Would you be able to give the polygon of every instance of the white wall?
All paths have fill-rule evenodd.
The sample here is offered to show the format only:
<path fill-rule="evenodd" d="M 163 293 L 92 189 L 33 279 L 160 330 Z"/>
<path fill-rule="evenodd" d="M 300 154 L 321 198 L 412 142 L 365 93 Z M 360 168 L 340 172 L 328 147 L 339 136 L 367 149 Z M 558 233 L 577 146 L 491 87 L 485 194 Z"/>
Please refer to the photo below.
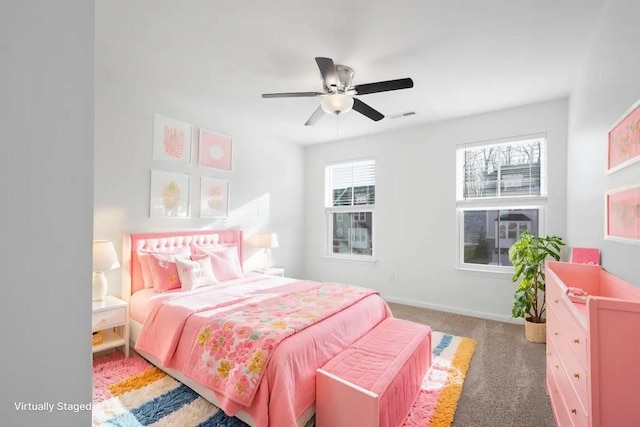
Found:
<path fill-rule="evenodd" d="M 604 192 L 628 184 L 640 184 L 640 163 L 605 176 L 607 161 L 607 134 L 612 126 L 630 106 L 640 99 L 640 50 L 637 45 L 640 38 L 640 26 L 637 21 L 640 14 L 640 2 L 633 0 L 614 0 L 606 3 L 587 58 L 570 100 L 570 119 L 568 153 L 570 160 L 568 164 L 568 219 L 567 230 L 569 239 L 574 245 L 601 248 L 603 268 L 640 287 L 640 270 L 637 263 L 640 258 L 640 246 L 609 241 L 604 239 Z"/>
<path fill-rule="evenodd" d="M 120 257 L 122 236 L 127 233 L 200 229 L 232 228 L 245 230 L 245 238 L 256 232 L 277 232 L 281 247 L 272 251 L 274 265 L 285 266 L 287 275 L 295 277 L 301 275 L 301 259 L 304 204 L 302 194 L 304 151 L 301 146 L 291 143 L 266 139 L 251 124 L 244 121 L 242 113 L 225 107 L 225 100 L 212 96 L 209 90 L 213 85 L 229 83 L 211 81 L 207 68 L 211 65 L 193 62 L 202 56 L 197 43 L 184 44 L 174 41 L 185 33 L 184 27 L 167 28 L 164 21 L 177 11 L 187 16 L 198 12 L 177 7 L 172 12 L 135 5 L 123 16 L 122 2 L 98 1 L 96 7 L 96 77 L 95 200 L 95 238 L 114 240 Z M 150 173 L 152 169 L 181 172 L 191 174 L 191 219 L 149 219 L 149 197 Z M 152 160 L 152 125 L 155 112 L 194 124 L 193 160 L 191 165 L 179 165 Z M 233 140 L 233 169 L 231 173 L 197 168 L 197 132 L 200 127 L 231 136 Z M 199 176 L 217 177 L 230 180 L 230 214 L 228 220 L 199 219 Z M 121 271 L 111 271 L 107 273 L 110 294 L 120 295 Z M 247 244 L 245 254 L 249 259 L 245 268 L 259 267 L 262 262 L 261 253 Z M 224 58 L 225 52 L 211 52 L 206 58 Z M 188 26 L 189 21 L 175 20 Z M 142 21 L 146 30 L 140 31 Z"/>
<path fill-rule="evenodd" d="M 85 426 L 90 424 L 91 411 L 58 411 L 57 402 L 85 405 L 91 403 L 91 289 L 91 255 L 93 175 L 93 61 L 94 45 L 93 2 L 84 0 L 62 0 L 58 1 L 3 2 L 0 15 L 0 122 L 2 149 L 0 173 L 2 192 L 2 210 L 0 227 L 3 245 L 1 265 L 3 290 L 0 314 L 2 350 L 0 354 L 2 425 L 50 425 Z M 17 410 L 15 403 L 49 402 L 56 405 L 53 411 Z"/>
<path fill-rule="evenodd" d="M 548 137 L 549 163 L 549 196 L 547 233 L 565 236 L 566 201 L 565 180 L 567 125 L 567 99 L 560 99 L 541 103 L 418 127 L 404 131 L 313 146 L 306 149 L 306 200 L 305 274 L 309 279 L 338 281 L 369 286 L 379 290 L 389 300 L 502 320 L 509 320 L 515 286 L 507 274 L 480 273 L 456 270 L 456 254 L 455 151 L 458 144 L 546 132 Z M 376 265 L 339 262 L 325 259 L 324 168 L 326 163 L 373 156 L 376 160 L 376 179 L 375 250 L 378 260 Z"/>

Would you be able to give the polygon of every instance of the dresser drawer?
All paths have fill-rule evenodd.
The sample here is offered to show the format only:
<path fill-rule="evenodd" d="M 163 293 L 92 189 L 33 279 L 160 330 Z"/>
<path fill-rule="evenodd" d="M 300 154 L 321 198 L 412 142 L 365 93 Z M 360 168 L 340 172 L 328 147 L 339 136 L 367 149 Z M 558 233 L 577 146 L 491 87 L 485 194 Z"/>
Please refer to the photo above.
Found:
<path fill-rule="evenodd" d="M 579 365 L 587 367 L 587 346 L 586 333 L 570 313 L 564 298 L 560 297 L 551 301 L 551 305 L 548 310 L 555 319 L 548 321 L 547 328 L 551 328 L 550 334 L 558 337 L 567 343 L 567 347 L 574 355 L 577 360 Z"/>
<path fill-rule="evenodd" d="M 92 315 L 92 330 L 95 331 L 111 327 L 124 325 L 126 322 L 126 307 L 122 307 L 118 308 L 95 312 Z"/>
<path fill-rule="evenodd" d="M 588 427 L 588 416 L 571 386 L 565 372 L 561 367 L 557 368 L 548 364 L 547 368 L 548 372 L 547 379 L 553 410 L 559 427 L 564 427 Z"/>

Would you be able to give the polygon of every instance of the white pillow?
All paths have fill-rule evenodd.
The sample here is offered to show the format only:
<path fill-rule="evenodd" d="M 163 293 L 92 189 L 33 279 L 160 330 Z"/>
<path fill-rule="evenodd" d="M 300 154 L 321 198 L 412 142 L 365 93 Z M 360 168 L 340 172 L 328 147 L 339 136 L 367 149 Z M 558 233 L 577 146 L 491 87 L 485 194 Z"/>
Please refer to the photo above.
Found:
<path fill-rule="evenodd" d="M 219 280 L 223 281 L 242 277 L 242 269 L 238 255 L 237 247 L 235 246 L 220 246 L 215 248 L 205 249 L 200 247 L 192 248 L 193 252 L 191 256 L 191 260 L 199 260 L 205 257 L 210 258 L 211 264 L 215 275 Z"/>
<path fill-rule="evenodd" d="M 214 285 L 219 282 L 213 271 L 210 259 L 207 257 L 195 261 L 190 259 L 178 258 L 175 259 L 182 289 L 185 290 L 193 289 L 204 286 Z"/>

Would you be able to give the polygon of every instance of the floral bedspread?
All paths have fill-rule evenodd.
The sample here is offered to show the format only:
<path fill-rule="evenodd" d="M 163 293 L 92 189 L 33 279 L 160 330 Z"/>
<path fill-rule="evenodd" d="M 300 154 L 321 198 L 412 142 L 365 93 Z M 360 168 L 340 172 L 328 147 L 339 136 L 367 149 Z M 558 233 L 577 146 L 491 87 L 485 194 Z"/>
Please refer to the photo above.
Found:
<path fill-rule="evenodd" d="M 202 324 L 191 352 L 188 375 L 193 379 L 213 390 L 246 407 L 250 404 L 262 378 L 265 367 L 280 342 L 289 336 L 353 304 L 376 291 L 356 286 L 329 283 L 305 282 L 306 286 L 301 286 L 299 281 L 294 291 L 275 294 L 258 295 L 239 308 L 208 319 Z"/>

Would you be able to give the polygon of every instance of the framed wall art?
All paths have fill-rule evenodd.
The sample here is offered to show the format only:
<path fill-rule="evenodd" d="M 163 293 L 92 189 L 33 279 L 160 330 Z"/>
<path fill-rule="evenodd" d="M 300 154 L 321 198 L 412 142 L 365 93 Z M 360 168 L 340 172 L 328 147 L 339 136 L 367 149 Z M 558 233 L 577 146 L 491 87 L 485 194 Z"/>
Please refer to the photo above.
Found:
<path fill-rule="evenodd" d="M 185 163 L 191 163 L 192 132 L 192 125 L 188 123 L 157 114 L 154 115 L 153 136 L 153 160 L 158 160 Z"/>
<path fill-rule="evenodd" d="M 201 177 L 201 186 L 200 217 L 205 218 L 224 218 L 228 217 L 229 209 L 229 183 L 227 180 L 205 177 Z"/>
<path fill-rule="evenodd" d="M 190 218 L 190 176 L 185 174 L 169 172 L 157 171 L 153 170 L 151 173 L 150 198 L 150 218 Z"/>
<path fill-rule="evenodd" d="M 616 171 L 636 162 L 640 161 L 640 101 L 638 101 L 628 110 L 624 114 L 613 127 L 608 134 L 608 159 L 607 172 L 610 173 Z"/>
<path fill-rule="evenodd" d="M 634 185 L 611 190 L 605 195 L 605 239 L 640 245 L 640 185 Z"/>
<path fill-rule="evenodd" d="M 199 166 L 227 171 L 232 171 L 232 139 L 228 136 L 219 134 L 206 129 L 200 129 L 199 134 Z"/>

